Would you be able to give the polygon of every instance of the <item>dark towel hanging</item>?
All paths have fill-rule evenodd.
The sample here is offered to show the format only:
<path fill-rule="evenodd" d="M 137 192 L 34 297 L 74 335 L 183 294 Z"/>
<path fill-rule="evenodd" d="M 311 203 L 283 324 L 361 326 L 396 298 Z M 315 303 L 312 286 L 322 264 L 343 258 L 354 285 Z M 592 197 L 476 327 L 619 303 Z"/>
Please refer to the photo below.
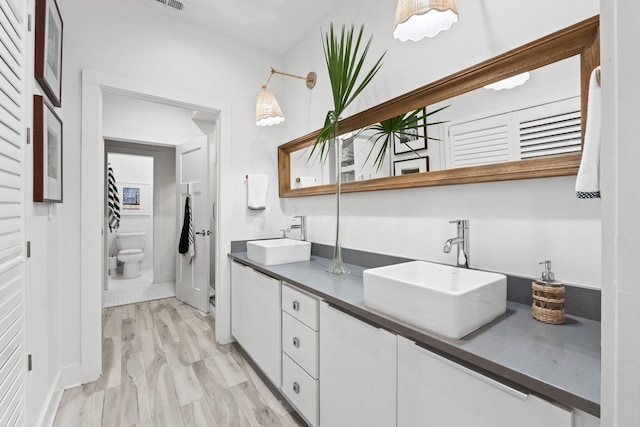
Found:
<path fill-rule="evenodd" d="M 183 226 L 181 232 L 179 243 L 179 253 L 185 255 L 189 250 L 189 234 L 190 214 L 191 216 L 189 205 L 189 196 L 187 196 L 185 202 L 185 208 L 184 213 Z"/>

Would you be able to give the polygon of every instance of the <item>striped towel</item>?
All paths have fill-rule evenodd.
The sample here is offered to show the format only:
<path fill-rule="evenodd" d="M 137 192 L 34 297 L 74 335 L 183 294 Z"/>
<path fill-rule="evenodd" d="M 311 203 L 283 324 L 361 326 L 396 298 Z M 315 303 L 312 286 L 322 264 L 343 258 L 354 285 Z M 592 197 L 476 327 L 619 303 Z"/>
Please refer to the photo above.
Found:
<path fill-rule="evenodd" d="M 113 170 L 109 164 L 108 169 L 108 223 L 110 231 L 114 232 L 118 230 L 120 223 L 120 204 L 116 182 L 114 175 Z"/>

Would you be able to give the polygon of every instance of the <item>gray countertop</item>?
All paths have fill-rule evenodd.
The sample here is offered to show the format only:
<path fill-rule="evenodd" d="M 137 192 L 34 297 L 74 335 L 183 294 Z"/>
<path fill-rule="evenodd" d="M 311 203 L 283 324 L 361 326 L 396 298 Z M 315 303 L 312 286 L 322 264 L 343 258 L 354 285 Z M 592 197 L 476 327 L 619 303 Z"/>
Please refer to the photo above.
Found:
<path fill-rule="evenodd" d="M 229 255 L 234 260 L 305 290 L 354 315 L 412 340 L 429 349 L 466 366 L 507 383 L 515 387 L 581 410 L 600 417 L 600 322 L 573 316 L 567 316 L 565 325 L 551 325 L 542 323 L 532 318 L 530 306 L 508 301 L 506 314 L 461 339 L 451 339 L 407 324 L 364 306 L 363 267 L 347 264 L 351 271 L 350 275 L 338 276 L 325 272 L 332 260 L 313 256 L 310 261 L 270 266 L 264 266 L 248 259 L 246 252 L 236 252 Z"/>

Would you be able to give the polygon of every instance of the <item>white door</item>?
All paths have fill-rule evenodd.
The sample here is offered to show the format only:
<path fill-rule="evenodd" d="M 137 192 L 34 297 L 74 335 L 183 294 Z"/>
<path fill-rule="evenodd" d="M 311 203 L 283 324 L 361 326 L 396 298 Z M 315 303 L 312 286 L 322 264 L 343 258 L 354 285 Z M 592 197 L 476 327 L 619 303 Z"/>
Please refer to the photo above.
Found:
<path fill-rule="evenodd" d="M 0 95 L 0 280 L 0 426 L 26 425 L 24 386 L 26 363 L 24 359 L 25 322 L 23 305 L 25 286 L 25 220 L 25 168 L 26 150 L 24 129 L 26 125 L 25 112 L 32 107 L 32 97 L 25 92 L 25 53 L 26 27 L 23 15 L 26 5 L 25 1 L 8 2 L 0 0 Z"/>
<path fill-rule="evenodd" d="M 186 197 L 190 195 L 192 209 L 191 214 L 195 234 L 194 238 L 195 256 L 191 260 L 189 255 L 177 254 L 176 277 L 176 298 L 206 313 L 209 312 L 210 239 L 213 237 L 210 232 L 209 211 L 210 207 L 209 194 L 209 164 L 208 141 L 207 136 L 202 136 L 191 142 L 176 147 L 176 172 L 178 211 L 177 215 L 178 221 L 177 228 L 178 238 L 183 226 Z"/>

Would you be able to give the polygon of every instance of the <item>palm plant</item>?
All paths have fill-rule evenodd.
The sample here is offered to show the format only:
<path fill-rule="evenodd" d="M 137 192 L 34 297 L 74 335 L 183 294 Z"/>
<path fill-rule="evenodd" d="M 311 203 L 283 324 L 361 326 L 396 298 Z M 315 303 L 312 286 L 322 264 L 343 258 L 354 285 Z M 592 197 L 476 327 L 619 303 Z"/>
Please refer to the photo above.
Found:
<path fill-rule="evenodd" d="M 383 53 L 367 73 L 360 79 L 372 39 L 371 36 L 366 44 L 362 46 L 363 41 L 364 25 L 356 36 L 353 25 L 347 30 L 344 25 L 339 36 L 334 32 L 333 24 L 331 24 L 329 32 L 324 34 L 323 47 L 332 93 L 334 108 L 328 111 L 323 125 L 310 153 L 310 157 L 316 153 L 323 162 L 327 158 L 332 142 L 335 147 L 336 163 L 336 238 L 333 261 L 328 270 L 335 274 L 345 274 L 350 271 L 343 265 L 339 239 L 340 221 L 340 198 L 341 176 L 340 165 L 341 145 L 338 129 L 338 123 L 341 115 L 371 81 L 381 68 L 384 55 Z"/>
<path fill-rule="evenodd" d="M 424 108 L 420 108 L 408 113 L 404 113 L 399 115 L 367 127 L 365 130 L 370 130 L 374 133 L 368 138 L 372 143 L 372 147 L 365 161 L 368 161 L 377 147 L 377 151 L 374 161 L 374 165 L 378 171 L 382 166 L 386 157 L 388 149 L 398 140 L 409 148 L 416 156 L 420 157 L 419 153 L 414 150 L 409 143 L 411 138 L 415 136 L 420 128 L 445 123 L 444 121 L 436 122 L 427 122 L 428 117 L 439 112 L 448 107 L 446 106 L 433 111 L 426 113 Z M 439 140 L 438 138 L 430 137 L 425 135 L 426 139 Z"/>

